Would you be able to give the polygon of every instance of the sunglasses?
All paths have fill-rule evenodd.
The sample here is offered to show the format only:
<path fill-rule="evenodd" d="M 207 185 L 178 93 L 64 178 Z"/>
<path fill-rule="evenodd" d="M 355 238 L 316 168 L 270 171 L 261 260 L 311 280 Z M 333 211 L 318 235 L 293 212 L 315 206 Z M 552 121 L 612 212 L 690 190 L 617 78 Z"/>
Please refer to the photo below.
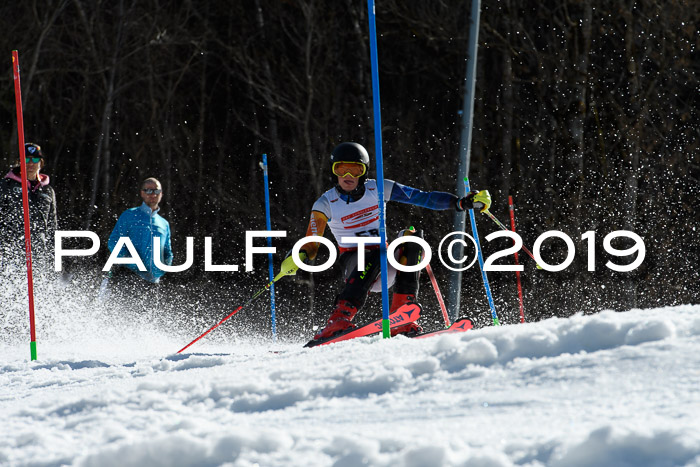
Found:
<path fill-rule="evenodd" d="M 40 162 L 42 158 L 40 157 L 26 157 L 25 160 L 26 163 L 38 163 Z"/>
<path fill-rule="evenodd" d="M 364 164 L 356 162 L 344 162 L 340 161 L 333 163 L 332 169 L 333 174 L 337 176 L 342 177 L 349 175 L 354 178 L 358 178 L 366 174 L 366 167 Z"/>
<path fill-rule="evenodd" d="M 157 195 L 161 193 L 163 191 L 160 189 L 144 189 L 140 190 L 142 191 L 149 195 L 153 194 Z"/>

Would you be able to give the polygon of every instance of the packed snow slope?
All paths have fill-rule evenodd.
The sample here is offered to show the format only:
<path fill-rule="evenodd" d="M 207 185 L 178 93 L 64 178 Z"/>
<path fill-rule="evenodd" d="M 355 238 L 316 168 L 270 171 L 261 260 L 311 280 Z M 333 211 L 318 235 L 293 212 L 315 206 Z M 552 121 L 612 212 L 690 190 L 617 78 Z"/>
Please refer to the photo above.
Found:
<path fill-rule="evenodd" d="M 108 327 L 84 322 L 60 323 L 62 331 L 39 342 L 39 361 L 29 362 L 29 342 L 0 343 L 0 466 L 255 466 L 700 466 L 700 305 L 614 312 L 476 330 L 461 334 L 419 340 L 366 338 L 305 350 L 301 343 L 234 338 L 204 339 L 180 355 L 175 352 L 196 336 L 177 336 L 130 321 Z"/>

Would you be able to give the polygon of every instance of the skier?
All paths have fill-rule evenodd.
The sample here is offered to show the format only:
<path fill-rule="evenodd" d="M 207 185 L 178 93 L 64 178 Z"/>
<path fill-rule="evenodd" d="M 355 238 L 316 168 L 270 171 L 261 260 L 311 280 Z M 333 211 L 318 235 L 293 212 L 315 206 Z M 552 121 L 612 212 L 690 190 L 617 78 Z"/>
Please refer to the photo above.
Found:
<path fill-rule="evenodd" d="M 323 235 L 327 224 L 330 228 L 339 246 L 341 268 L 344 272 L 345 286 L 337 297 L 326 326 L 314 336 L 314 340 L 324 339 L 356 327 L 352 321 L 365 302 L 369 291 L 381 292 L 381 283 L 378 279 L 380 272 L 380 245 L 365 245 L 365 270 L 357 271 L 358 254 L 357 245 L 343 242 L 342 237 L 362 236 L 379 237 L 379 214 L 377 180 L 367 179 L 370 163 L 369 155 L 362 145 L 352 142 L 343 142 L 331 152 L 330 163 L 334 187 L 324 193 L 313 205 L 307 235 Z M 455 209 L 461 211 L 471 208 L 486 210 L 492 205 L 489 191 L 472 191 L 461 199 L 454 195 L 439 191 L 426 192 L 406 186 L 391 180 L 384 180 L 384 202 L 393 201 L 439 210 Z M 390 308 L 391 312 L 408 303 L 415 303 L 419 284 L 419 272 L 406 272 L 398 271 L 389 265 L 388 275 L 390 287 L 395 284 Z M 415 242 L 406 242 L 397 250 L 400 264 L 411 266 L 419 264 L 422 250 Z M 305 263 L 315 260 L 320 243 L 307 243 L 300 251 L 299 257 Z M 417 323 L 413 322 L 392 329 L 391 335 L 401 334 L 412 335 L 419 334 L 423 330 Z M 289 253 L 282 264 L 282 270 L 293 276 L 298 268 Z M 420 231 L 404 230 L 400 235 L 422 235 Z"/>
<path fill-rule="evenodd" d="M 47 272 L 51 271 L 49 266 L 53 258 L 54 244 L 54 234 L 57 227 L 56 198 L 54 190 L 49 184 L 49 176 L 40 172 L 45 164 L 45 157 L 39 145 L 32 143 L 25 143 L 26 176 L 28 183 L 28 196 L 30 219 L 32 255 L 39 269 Z M 0 182 L 0 263 L 3 271 L 7 270 L 10 264 L 19 265 L 24 257 L 24 230 L 21 173 L 19 160 L 17 166 L 10 170 Z"/>

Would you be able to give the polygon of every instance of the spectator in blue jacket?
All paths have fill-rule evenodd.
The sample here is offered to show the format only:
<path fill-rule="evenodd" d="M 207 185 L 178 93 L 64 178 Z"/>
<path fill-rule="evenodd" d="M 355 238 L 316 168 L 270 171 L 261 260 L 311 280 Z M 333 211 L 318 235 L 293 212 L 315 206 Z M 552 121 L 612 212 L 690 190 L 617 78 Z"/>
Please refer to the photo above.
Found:
<path fill-rule="evenodd" d="M 125 264 L 112 268 L 110 286 L 114 290 L 123 290 L 132 294 L 138 294 L 158 283 L 165 272 L 155 265 L 153 246 L 154 237 L 160 237 L 160 249 L 157 253 L 162 263 L 166 265 L 172 265 L 173 255 L 171 247 L 171 234 L 169 222 L 158 214 L 160 201 L 163 195 L 162 185 L 156 178 L 148 178 L 141 183 L 140 194 L 143 202 L 140 206 L 128 209 L 121 214 L 108 240 L 108 247 L 111 253 L 121 237 L 128 237 L 133 245 L 145 267 L 147 271 L 140 271 L 135 264 Z M 119 257 L 126 257 L 131 256 L 126 247 L 122 247 L 119 253 Z"/>

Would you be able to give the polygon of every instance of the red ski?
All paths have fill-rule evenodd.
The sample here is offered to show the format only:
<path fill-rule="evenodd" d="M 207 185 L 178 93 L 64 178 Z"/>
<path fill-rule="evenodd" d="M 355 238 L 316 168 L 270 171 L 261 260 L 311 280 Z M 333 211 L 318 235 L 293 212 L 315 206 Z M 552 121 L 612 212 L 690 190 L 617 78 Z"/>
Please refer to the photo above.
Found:
<path fill-rule="evenodd" d="M 339 342 L 346 340 L 373 335 L 382 332 L 382 318 L 375 321 L 345 333 L 333 336 L 323 339 L 309 341 L 304 347 L 311 347 Z M 393 328 L 415 321 L 420 318 L 421 308 L 419 304 L 407 304 L 400 307 L 393 313 L 389 317 L 390 327 Z"/>
<path fill-rule="evenodd" d="M 468 319 L 460 319 L 451 325 L 449 328 L 441 330 L 431 332 L 423 333 L 413 337 L 414 338 L 421 338 L 430 337 L 443 334 L 465 332 L 473 328 L 472 322 Z"/>

